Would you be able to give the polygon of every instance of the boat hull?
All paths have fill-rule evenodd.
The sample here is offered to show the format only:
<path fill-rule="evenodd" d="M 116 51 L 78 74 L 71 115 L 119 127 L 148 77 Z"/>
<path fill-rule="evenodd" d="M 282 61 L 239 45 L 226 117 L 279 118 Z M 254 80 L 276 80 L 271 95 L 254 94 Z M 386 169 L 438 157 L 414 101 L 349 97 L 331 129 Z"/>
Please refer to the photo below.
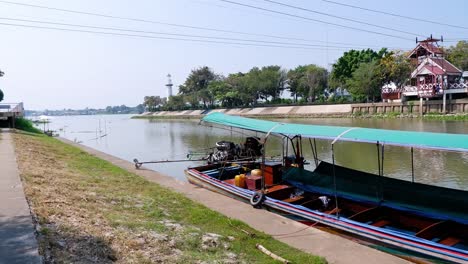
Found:
<path fill-rule="evenodd" d="M 382 229 L 344 218 L 330 215 L 301 206 L 291 204 L 278 200 L 267 197 L 263 203 L 265 209 L 276 212 L 298 221 L 309 223 L 319 223 L 363 240 L 378 245 L 382 245 L 388 248 L 410 253 L 415 256 L 430 260 L 434 259 L 459 263 L 468 263 L 468 255 L 461 250 L 455 249 L 426 240 L 413 237 L 400 233 Z M 251 197 L 254 193 L 253 191 L 237 187 L 209 176 L 195 169 L 189 169 L 185 171 L 188 181 L 193 184 L 213 191 L 243 202 L 249 202 Z"/>

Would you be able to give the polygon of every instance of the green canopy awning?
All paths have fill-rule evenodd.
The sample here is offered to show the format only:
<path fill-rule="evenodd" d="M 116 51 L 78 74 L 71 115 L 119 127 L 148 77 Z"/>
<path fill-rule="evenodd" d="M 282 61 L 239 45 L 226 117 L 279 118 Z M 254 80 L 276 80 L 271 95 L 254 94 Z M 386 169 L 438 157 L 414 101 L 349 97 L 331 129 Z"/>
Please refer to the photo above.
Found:
<path fill-rule="evenodd" d="M 382 144 L 409 147 L 447 150 L 468 152 L 468 135 L 462 134 L 435 133 L 377 129 L 354 127 L 326 126 L 298 124 L 282 123 L 264 120 L 254 119 L 228 115 L 221 113 L 211 113 L 204 117 L 202 121 L 243 129 L 277 135 L 285 135 L 289 136 L 300 135 L 311 138 L 345 141 L 374 143 L 378 142 Z"/>

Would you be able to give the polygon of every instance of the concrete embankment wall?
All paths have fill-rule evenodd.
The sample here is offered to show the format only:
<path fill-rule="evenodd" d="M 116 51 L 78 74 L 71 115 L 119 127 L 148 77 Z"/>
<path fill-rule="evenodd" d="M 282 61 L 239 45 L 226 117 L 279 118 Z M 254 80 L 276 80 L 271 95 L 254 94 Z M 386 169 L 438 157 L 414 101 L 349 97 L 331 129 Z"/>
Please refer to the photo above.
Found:
<path fill-rule="evenodd" d="M 245 108 L 202 110 L 168 111 L 163 111 L 152 113 L 147 113 L 137 116 L 139 118 L 199 118 L 207 114 L 214 112 L 219 112 L 231 115 L 254 117 L 270 117 L 274 118 L 293 117 L 345 117 L 354 114 L 379 114 L 398 113 L 407 114 L 444 113 L 443 100 L 438 100 L 424 101 L 421 106 L 419 101 L 391 103 L 374 103 L 352 104 L 320 105 L 289 106 L 267 107 Z M 446 113 L 468 113 L 468 99 L 458 99 L 456 100 L 446 100 Z"/>
<path fill-rule="evenodd" d="M 145 118 L 197 118 L 212 112 L 219 112 L 232 115 L 248 116 L 279 117 L 312 116 L 341 116 L 348 115 L 352 112 L 351 104 L 340 104 L 338 105 L 317 105 L 295 106 L 264 107 L 248 108 L 217 109 L 209 110 L 197 110 L 175 111 L 163 111 L 152 113 L 144 113 L 138 117 Z"/>
<path fill-rule="evenodd" d="M 352 110 L 352 114 L 364 113 L 367 114 L 378 114 L 399 113 L 408 114 L 415 113 L 413 114 L 428 113 L 444 113 L 444 108 L 442 100 L 436 100 L 426 101 L 424 99 L 421 106 L 420 101 L 416 101 L 400 103 L 377 103 L 355 104 L 351 105 Z M 468 113 L 468 99 L 459 99 L 455 100 L 446 100 L 446 109 L 445 113 Z"/>

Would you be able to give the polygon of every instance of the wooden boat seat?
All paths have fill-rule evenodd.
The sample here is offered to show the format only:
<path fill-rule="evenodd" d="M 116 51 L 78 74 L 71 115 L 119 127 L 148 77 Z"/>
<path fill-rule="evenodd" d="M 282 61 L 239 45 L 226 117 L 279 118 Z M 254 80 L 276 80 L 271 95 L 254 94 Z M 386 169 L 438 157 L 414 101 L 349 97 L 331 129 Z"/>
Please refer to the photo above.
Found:
<path fill-rule="evenodd" d="M 441 221 L 434 223 L 416 233 L 415 236 L 425 239 L 430 240 L 434 238 L 434 237 L 438 237 L 446 228 L 447 224 L 447 221 Z"/>
<path fill-rule="evenodd" d="M 279 200 L 284 200 L 290 197 L 291 194 L 294 188 L 288 185 L 276 185 L 269 187 L 266 191 L 266 195 L 269 197 Z"/>
<path fill-rule="evenodd" d="M 290 189 L 294 188 L 288 185 L 274 185 L 270 187 L 267 190 L 268 193 L 271 193 L 281 191 L 286 189 Z"/>
<path fill-rule="evenodd" d="M 332 215 L 332 214 L 336 214 L 340 212 L 341 212 L 342 209 L 338 208 L 335 207 L 334 209 L 327 211 L 324 212 L 324 213 Z"/>
<path fill-rule="evenodd" d="M 453 246 L 457 244 L 462 241 L 462 240 L 456 237 L 450 236 L 447 237 L 439 241 L 439 243 L 445 245 L 449 246 Z"/>
<path fill-rule="evenodd" d="M 283 201 L 283 202 L 292 203 L 294 203 L 302 200 L 305 198 L 302 196 L 296 196 L 292 198 L 288 198 L 284 200 Z"/>
<path fill-rule="evenodd" d="M 377 221 L 371 224 L 372 226 L 379 227 L 383 227 L 390 224 L 391 222 L 385 219 L 383 219 L 378 221 Z"/>
<path fill-rule="evenodd" d="M 232 185 L 235 185 L 235 179 L 229 179 L 222 181 Z"/>
<path fill-rule="evenodd" d="M 349 217 L 349 219 L 351 219 L 360 222 L 367 222 L 375 219 L 379 217 L 382 217 L 382 208 L 378 206 L 374 207 L 372 207 L 359 212 Z"/>

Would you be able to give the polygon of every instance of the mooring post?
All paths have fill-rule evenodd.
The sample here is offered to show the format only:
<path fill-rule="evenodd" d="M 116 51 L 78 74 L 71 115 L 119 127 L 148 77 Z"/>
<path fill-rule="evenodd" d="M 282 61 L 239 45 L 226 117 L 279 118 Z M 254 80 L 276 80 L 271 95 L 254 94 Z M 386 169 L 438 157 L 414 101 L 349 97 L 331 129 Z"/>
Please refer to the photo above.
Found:
<path fill-rule="evenodd" d="M 450 93 L 449 96 L 448 107 L 449 105 L 448 110 L 449 113 L 452 112 L 452 98 L 453 100 L 452 95 L 454 94 Z"/>
<path fill-rule="evenodd" d="M 420 101 L 420 116 L 424 115 L 423 114 L 423 99 L 421 96 Z"/>
<path fill-rule="evenodd" d="M 446 93 L 444 89 L 443 96 L 443 106 L 442 113 L 445 114 L 446 112 Z"/>

